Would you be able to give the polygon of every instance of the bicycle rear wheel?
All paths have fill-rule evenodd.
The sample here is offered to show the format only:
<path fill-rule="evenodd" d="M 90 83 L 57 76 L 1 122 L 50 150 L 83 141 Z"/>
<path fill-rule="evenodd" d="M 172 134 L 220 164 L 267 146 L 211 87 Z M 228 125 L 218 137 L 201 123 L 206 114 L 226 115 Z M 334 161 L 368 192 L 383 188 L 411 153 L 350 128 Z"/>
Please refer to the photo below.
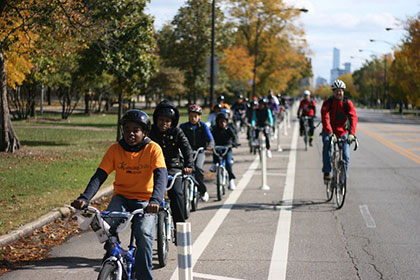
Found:
<path fill-rule="evenodd" d="M 192 184 L 191 180 L 187 179 L 183 182 L 184 201 L 184 213 L 185 219 L 188 219 L 190 215 L 191 207 L 191 188 L 193 187 Z"/>
<path fill-rule="evenodd" d="M 342 161 L 339 165 L 337 172 L 337 180 L 336 195 L 336 199 L 337 209 L 341 209 L 344 204 L 345 199 L 346 195 L 346 170 L 345 165 Z"/>
<path fill-rule="evenodd" d="M 98 276 L 98 280 L 118 280 L 118 265 L 114 262 L 107 261 L 102 266 Z"/>
<path fill-rule="evenodd" d="M 219 166 L 217 169 L 216 176 L 217 194 L 217 198 L 219 201 L 222 200 L 223 194 L 223 174 L 222 167 Z"/>
<path fill-rule="evenodd" d="M 168 235 L 171 233 L 168 233 L 167 228 L 168 230 L 167 221 L 169 217 L 165 211 L 159 211 L 158 214 L 157 236 L 157 242 L 158 256 L 159 266 L 162 267 L 166 266 L 168 257 L 168 252 L 169 248 L 168 243 Z"/>
<path fill-rule="evenodd" d="M 198 206 L 199 197 L 198 186 L 195 184 L 193 184 L 193 197 L 191 203 L 191 211 L 196 211 Z"/>
<path fill-rule="evenodd" d="M 304 139 L 305 147 L 305 151 L 307 151 L 308 147 L 309 136 L 308 129 L 307 120 L 305 120 L 304 127 Z"/>

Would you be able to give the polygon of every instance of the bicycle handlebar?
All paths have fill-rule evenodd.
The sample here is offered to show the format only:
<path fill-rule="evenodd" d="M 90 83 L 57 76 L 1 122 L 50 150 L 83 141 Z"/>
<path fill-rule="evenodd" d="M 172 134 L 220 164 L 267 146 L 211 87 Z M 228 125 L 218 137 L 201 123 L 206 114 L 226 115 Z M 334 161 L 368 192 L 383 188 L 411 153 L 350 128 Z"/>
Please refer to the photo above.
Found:
<path fill-rule="evenodd" d="M 182 172 L 178 172 L 176 173 L 172 176 L 173 175 L 168 175 L 168 180 L 172 181 L 171 182 L 167 188 L 166 190 L 169 191 L 173 186 L 176 179 L 177 178 L 182 175 Z"/>
<path fill-rule="evenodd" d="M 215 146 L 213 150 L 213 152 L 222 157 L 224 157 L 227 153 L 231 147 L 230 145 L 226 146 Z M 221 151 L 219 154 L 219 150 Z"/>
<path fill-rule="evenodd" d="M 335 141 L 334 142 L 334 137 L 331 137 L 330 142 L 330 147 L 332 147 L 332 145 L 336 143 L 340 143 L 347 142 L 347 139 L 339 138 L 335 137 Z M 354 151 L 356 151 L 357 150 L 359 146 L 359 142 L 357 138 L 357 136 L 353 142 L 355 143 Z M 351 143 L 348 144 L 351 145 Z"/>
<path fill-rule="evenodd" d="M 198 148 L 199 149 L 193 151 L 193 161 L 195 162 L 199 153 L 203 151 L 205 152 L 205 151 L 204 147 L 202 147 Z"/>

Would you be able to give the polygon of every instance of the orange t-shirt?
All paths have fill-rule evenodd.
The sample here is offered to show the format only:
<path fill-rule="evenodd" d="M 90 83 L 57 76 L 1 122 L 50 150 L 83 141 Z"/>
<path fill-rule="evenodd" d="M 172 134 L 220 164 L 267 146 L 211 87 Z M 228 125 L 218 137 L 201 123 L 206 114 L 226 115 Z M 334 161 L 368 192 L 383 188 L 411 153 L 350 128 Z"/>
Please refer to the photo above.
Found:
<path fill-rule="evenodd" d="M 153 171 L 158 168 L 166 168 L 164 157 L 160 146 L 155 142 L 151 141 L 145 148 L 138 152 L 126 152 L 119 143 L 113 144 L 108 150 L 100 163 L 99 168 L 103 169 L 108 175 L 114 170 L 116 171 L 113 195 L 121 195 L 129 199 L 136 199 L 148 201 L 152 195 L 154 186 L 153 175 Z"/>

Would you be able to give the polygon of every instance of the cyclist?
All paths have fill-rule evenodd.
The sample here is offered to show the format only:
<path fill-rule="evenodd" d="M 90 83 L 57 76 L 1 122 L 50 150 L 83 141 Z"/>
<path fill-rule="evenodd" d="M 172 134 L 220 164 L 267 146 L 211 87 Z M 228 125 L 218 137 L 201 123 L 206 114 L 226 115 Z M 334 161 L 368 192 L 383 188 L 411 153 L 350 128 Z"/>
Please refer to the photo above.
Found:
<path fill-rule="evenodd" d="M 228 146 L 235 147 L 239 146 L 237 136 L 235 132 L 233 127 L 228 125 L 229 118 L 229 114 L 226 112 L 220 112 L 216 118 L 216 125 L 211 128 L 212 133 L 214 138 L 215 146 Z M 236 178 L 233 172 L 233 165 L 232 152 L 231 147 L 226 156 L 226 169 L 229 175 L 229 189 L 233 191 L 236 187 L 234 179 Z M 211 172 L 216 172 L 216 167 L 217 157 L 213 154 L 213 164 L 210 169 Z"/>
<path fill-rule="evenodd" d="M 233 113 L 233 119 L 236 124 L 237 119 L 238 120 L 240 121 L 240 127 L 238 127 L 237 126 L 238 132 L 241 126 L 242 127 L 244 125 L 245 121 L 245 116 L 247 109 L 247 105 L 245 101 L 244 103 L 244 98 L 242 94 L 238 94 L 240 95 L 237 95 L 237 102 L 236 102 L 232 105 L 231 109 Z"/>
<path fill-rule="evenodd" d="M 302 136 L 304 131 L 304 121 L 303 117 L 308 117 L 309 131 L 309 145 L 312 146 L 314 130 L 314 119 L 316 116 L 316 105 L 314 99 L 313 101 L 311 97 L 311 93 L 308 89 L 304 91 L 304 96 L 303 100 L 301 100 L 298 110 L 297 115 L 298 120 L 299 118 L 300 128 L 300 136 Z"/>
<path fill-rule="evenodd" d="M 213 136 L 210 130 L 206 124 L 200 121 L 202 113 L 202 109 L 199 105 L 193 104 L 188 107 L 188 113 L 189 121 L 184 123 L 179 126 L 183 131 L 188 139 L 191 146 L 193 150 L 197 150 L 202 147 L 211 152 L 214 145 L 214 141 Z M 207 188 L 204 182 L 204 171 L 203 167 L 205 159 L 205 153 L 203 152 L 197 155 L 195 165 L 195 177 L 199 185 L 199 189 L 201 200 L 205 201 L 209 201 L 209 195 L 207 191 Z"/>
<path fill-rule="evenodd" d="M 266 98 L 261 97 L 258 102 L 259 106 L 256 110 L 254 110 L 251 124 L 252 126 L 263 127 L 270 126 L 268 127 L 273 127 L 274 125 L 272 113 L 270 109 L 269 109 L 267 105 L 268 101 Z M 267 157 L 270 158 L 272 157 L 272 154 L 270 150 L 270 137 L 269 132 L 264 129 L 263 131 L 265 138 L 266 141 Z M 260 131 L 258 130 L 257 129 L 255 137 L 258 139 Z"/>
<path fill-rule="evenodd" d="M 216 117 L 218 113 L 222 110 L 222 105 L 220 104 L 215 104 L 211 113 L 210 113 L 208 118 L 206 124 L 209 128 L 215 125 L 216 123 Z"/>
<path fill-rule="evenodd" d="M 343 155 L 347 170 L 349 163 L 349 159 L 350 153 L 349 148 L 349 144 L 355 140 L 355 136 L 357 123 L 357 114 L 353 103 L 344 96 L 344 90 L 346 86 L 344 82 L 340 80 L 335 80 L 331 86 L 333 96 L 325 100 L 322 105 L 321 114 L 323 129 L 322 133 L 323 149 L 323 166 L 322 171 L 324 174 L 324 180 L 331 180 L 330 174 L 331 168 L 330 157 L 331 159 L 330 142 L 331 138 L 340 138 L 347 139 L 343 146 Z"/>
<path fill-rule="evenodd" d="M 159 145 L 147 137 L 151 124 L 149 116 L 140 110 L 129 110 L 122 117 L 119 124 L 123 126 L 123 138 L 108 149 L 99 166 L 83 193 L 75 200 L 71 204 L 74 208 L 79 209 L 85 208 L 112 171 L 116 171 L 113 196 L 107 208 L 108 211 L 132 211 L 142 208 L 146 208 L 146 212 L 154 214 L 133 218 L 133 229 L 136 240 L 136 260 L 134 271 L 145 279 L 152 279 L 153 230 L 155 226 L 155 218 L 164 197 L 168 176 L 162 150 Z M 109 257 L 110 243 L 107 242 L 104 247 L 107 251 L 103 260 Z"/>
<path fill-rule="evenodd" d="M 171 175 L 182 171 L 186 174 L 191 174 L 193 165 L 193 152 L 187 138 L 182 130 L 177 127 L 179 119 L 179 111 L 171 102 L 164 100 L 158 104 L 154 111 L 153 118 L 153 123 L 149 137 L 161 146 L 168 172 Z M 168 196 L 170 200 L 170 205 L 175 225 L 177 222 L 185 222 L 184 207 L 184 196 L 181 177 L 178 177 L 174 183 L 172 188 L 168 191 Z"/>
<path fill-rule="evenodd" d="M 224 95 L 218 95 L 217 98 L 217 104 L 220 104 L 221 105 L 221 109 L 225 109 L 229 110 L 231 109 L 229 105 L 226 102 L 225 104 L 225 99 Z"/>

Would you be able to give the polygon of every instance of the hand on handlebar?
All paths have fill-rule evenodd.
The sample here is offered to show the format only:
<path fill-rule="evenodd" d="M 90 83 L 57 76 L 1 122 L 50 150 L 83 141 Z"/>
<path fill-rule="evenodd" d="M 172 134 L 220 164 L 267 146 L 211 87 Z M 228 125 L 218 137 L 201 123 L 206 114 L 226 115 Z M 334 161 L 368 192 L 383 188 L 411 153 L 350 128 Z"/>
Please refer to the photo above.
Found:
<path fill-rule="evenodd" d="M 187 167 L 185 168 L 184 169 L 184 173 L 187 174 L 191 174 L 192 172 L 192 168 Z"/>
<path fill-rule="evenodd" d="M 333 133 L 331 133 L 328 135 L 331 141 L 332 140 L 334 142 L 338 141 L 337 140 L 337 138 L 335 134 Z"/>
<path fill-rule="evenodd" d="M 347 142 L 350 144 L 356 140 L 356 136 L 352 134 L 349 134 L 348 137 Z"/>
<path fill-rule="evenodd" d="M 153 203 L 149 203 L 146 208 L 146 212 L 149 213 L 158 213 L 159 211 L 159 204 Z"/>
<path fill-rule="evenodd" d="M 81 210 L 85 208 L 86 206 L 87 208 L 87 203 L 84 201 L 80 199 L 76 199 L 78 200 L 74 200 L 71 204 L 71 206 L 78 210 Z"/>

